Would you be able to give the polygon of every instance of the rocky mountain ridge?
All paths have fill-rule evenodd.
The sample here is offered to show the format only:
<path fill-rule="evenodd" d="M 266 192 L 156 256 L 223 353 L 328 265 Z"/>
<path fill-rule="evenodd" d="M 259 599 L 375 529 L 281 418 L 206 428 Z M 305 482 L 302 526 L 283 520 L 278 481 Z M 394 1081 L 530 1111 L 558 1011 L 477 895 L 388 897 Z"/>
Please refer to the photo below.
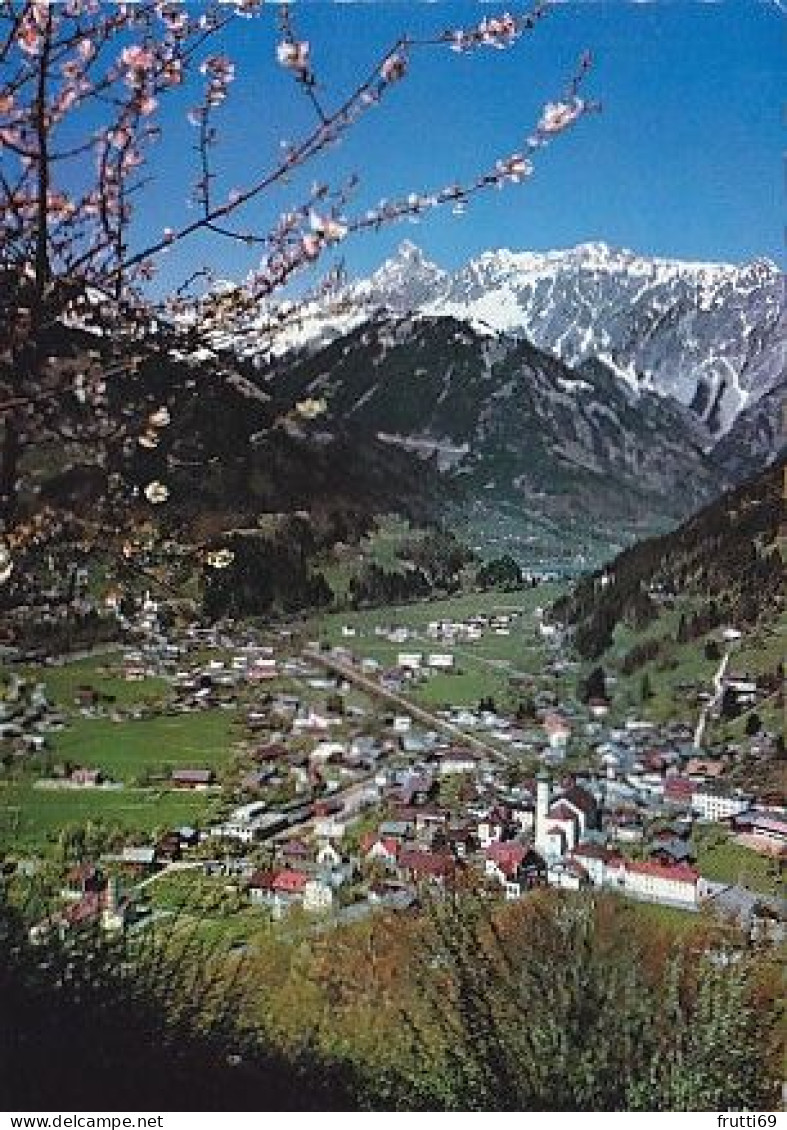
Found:
<path fill-rule="evenodd" d="M 306 308 L 292 332 L 282 335 L 277 350 L 324 342 L 356 328 L 376 312 L 454 317 L 482 334 L 519 335 L 573 367 L 593 358 L 602 362 L 635 392 L 647 391 L 669 396 L 693 411 L 714 439 L 729 433 L 738 417 L 783 380 L 787 369 L 787 307 L 783 275 L 772 261 L 762 258 L 743 265 L 691 262 L 645 257 L 598 242 L 546 253 L 500 250 L 486 252 L 452 273 L 428 259 L 415 244 L 405 240 L 396 254 L 367 278 L 350 283 L 333 309 L 316 302 Z"/>

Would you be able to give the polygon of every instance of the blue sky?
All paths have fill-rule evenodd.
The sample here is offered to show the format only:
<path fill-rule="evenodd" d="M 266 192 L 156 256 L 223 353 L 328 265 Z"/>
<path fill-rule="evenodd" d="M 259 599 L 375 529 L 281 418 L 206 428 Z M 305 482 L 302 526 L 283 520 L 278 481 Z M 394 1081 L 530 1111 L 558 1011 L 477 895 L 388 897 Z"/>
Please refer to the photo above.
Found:
<path fill-rule="evenodd" d="M 596 60 L 586 90 L 603 104 L 603 113 L 584 120 L 541 154 L 533 180 L 477 200 L 461 218 L 448 212 L 347 241 L 341 251 L 351 274 L 367 273 L 407 237 L 450 268 L 487 248 L 550 249 L 598 239 L 642 253 L 708 260 L 742 261 L 760 255 L 782 260 L 785 224 L 783 82 L 787 18 L 776 5 L 747 0 L 713 3 L 586 2 L 558 4 L 536 30 L 506 52 L 484 49 L 459 56 L 445 48 L 417 54 L 409 76 L 356 129 L 344 144 L 311 168 L 309 175 L 335 181 L 355 171 L 361 176 L 357 209 L 412 190 L 428 190 L 469 176 L 518 148 L 547 101 L 559 94 L 580 53 L 589 48 Z M 281 139 L 295 140 L 310 123 L 309 108 L 274 58 L 276 11 L 271 5 L 256 19 L 242 22 L 223 45 L 237 63 L 238 76 L 230 99 L 219 115 L 221 187 L 240 186 L 271 162 Z M 294 8 L 299 34 L 309 41 L 326 99 L 348 92 L 372 60 L 404 30 L 421 37 L 520 5 L 396 0 L 346 4 L 304 0 Z M 180 215 L 195 161 L 188 147 L 195 133 L 183 123 L 185 91 L 164 115 L 165 138 L 155 157 L 156 186 L 140 208 L 139 222 L 144 232 L 157 233 Z M 237 277 L 253 266 L 259 254 L 226 242 L 199 239 L 167 256 L 158 286 L 165 286 L 207 261 L 223 276 Z M 298 196 L 279 192 L 249 217 L 263 226 Z"/>

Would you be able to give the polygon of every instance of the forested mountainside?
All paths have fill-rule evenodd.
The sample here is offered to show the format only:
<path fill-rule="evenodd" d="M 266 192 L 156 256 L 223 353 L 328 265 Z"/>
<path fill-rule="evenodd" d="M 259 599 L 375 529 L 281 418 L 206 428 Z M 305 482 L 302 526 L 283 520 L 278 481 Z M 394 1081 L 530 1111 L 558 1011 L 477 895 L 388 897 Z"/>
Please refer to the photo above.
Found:
<path fill-rule="evenodd" d="M 328 432 L 307 402 L 281 413 L 255 381 L 253 367 L 230 356 L 191 354 L 163 339 L 133 371 L 108 381 L 98 407 L 77 394 L 64 394 L 52 422 L 24 444 L 19 465 L 17 516 L 22 527 L 41 531 L 15 552 L 13 571 L 0 592 L 0 610 L 38 604 L 55 605 L 74 596 L 73 569 L 87 566 L 92 576 L 90 591 L 97 596 L 113 584 L 132 581 L 168 596 L 195 597 L 207 553 L 242 538 L 244 559 L 252 560 L 266 597 L 255 604 L 259 611 L 280 603 L 292 609 L 325 602 L 327 592 L 312 568 L 314 559 L 338 543 L 353 543 L 365 535 L 380 514 L 397 513 L 417 524 L 431 523 L 451 496 L 451 485 L 411 453 L 371 437 L 349 437 L 341 428 Z M 60 326 L 45 345 L 61 364 L 78 367 L 97 345 L 93 335 Z"/>
<path fill-rule="evenodd" d="M 553 606 L 553 615 L 572 629 L 577 650 L 586 657 L 597 657 L 610 645 L 616 624 L 626 621 L 642 628 L 658 615 L 659 599 L 688 595 L 700 598 L 706 605 L 706 630 L 727 622 L 741 629 L 767 619 L 775 620 L 784 609 L 787 593 L 783 552 L 787 513 L 785 497 L 785 461 L 783 457 L 765 471 L 711 503 L 669 534 L 643 541 L 618 555 L 610 564 L 581 580 Z"/>
<path fill-rule="evenodd" d="M 342 430 L 360 444 L 376 439 L 418 454 L 441 471 L 441 478 L 458 486 L 471 504 L 481 499 L 488 526 L 471 533 L 476 544 L 493 534 L 491 515 L 505 507 L 525 532 L 537 529 L 530 549 L 536 560 L 543 547 L 538 523 L 554 523 L 555 554 L 567 560 L 582 537 L 592 545 L 596 561 L 634 536 L 664 530 L 724 488 L 723 468 L 705 452 L 710 436 L 694 414 L 674 400 L 645 390 L 632 390 L 599 360 L 588 360 L 574 370 L 520 338 L 487 335 L 454 318 L 379 317 L 354 329 L 324 347 L 279 359 L 264 372 L 265 389 L 283 413 L 306 396 L 320 398 L 324 404 L 323 428 Z"/>

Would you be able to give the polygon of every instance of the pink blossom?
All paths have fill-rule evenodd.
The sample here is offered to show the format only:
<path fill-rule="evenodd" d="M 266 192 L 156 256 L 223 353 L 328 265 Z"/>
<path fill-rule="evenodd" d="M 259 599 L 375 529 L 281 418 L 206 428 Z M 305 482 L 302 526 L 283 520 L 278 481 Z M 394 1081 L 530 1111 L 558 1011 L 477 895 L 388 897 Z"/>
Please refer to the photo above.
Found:
<path fill-rule="evenodd" d="M 283 41 L 277 45 L 277 60 L 283 66 L 297 72 L 307 72 L 309 68 L 309 61 L 310 47 L 308 42 Z"/>
<path fill-rule="evenodd" d="M 386 82 L 391 83 L 398 81 L 405 75 L 407 67 L 407 62 L 404 56 L 398 53 L 394 53 L 387 58 L 383 63 L 380 72 L 382 77 Z"/>
<path fill-rule="evenodd" d="M 58 117 L 65 115 L 79 100 L 79 96 L 76 90 L 72 88 L 67 88 L 61 92 L 56 104 L 55 112 Z"/>
<path fill-rule="evenodd" d="M 499 161 L 496 166 L 496 172 L 502 177 L 510 180 L 516 183 L 530 176 L 533 172 L 533 164 L 521 154 L 513 154 L 509 158 Z"/>
<path fill-rule="evenodd" d="M 162 70 L 161 81 L 162 85 L 167 86 L 171 86 L 180 85 L 183 80 L 183 66 L 181 60 L 177 59 L 173 59 L 166 62 Z"/>
<path fill-rule="evenodd" d="M 92 41 L 88 39 L 81 39 L 77 46 L 77 53 L 84 62 L 87 62 L 91 60 L 95 54 L 95 47 Z"/>
<path fill-rule="evenodd" d="M 56 220 L 62 220 L 67 219 L 74 215 L 76 209 L 74 203 L 66 197 L 63 193 L 57 192 L 49 192 L 47 195 L 47 211 L 50 217 Z"/>
<path fill-rule="evenodd" d="M 223 83 L 228 83 L 234 80 L 235 68 L 233 63 L 225 55 L 212 55 L 205 59 L 200 67 L 200 71 L 203 75 L 207 75 Z"/>
<path fill-rule="evenodd" d="M 146 498 L 154 505 L 166 502 L 169 496 L 169 490 L 166 485 L 157 480 L 154 480 L 146 485 L 144 492 Z"/>
<path fill-rule="evenodd" d="M 325 228 L 325 237 L 330 242 L 336 242 L 340 241 L 346 237 L 348 230 L 347 225 L 335 220 L 331 219 L 327 221 Z"/>
<path fill-rule="evenodd" d="M 11 112 L 14 106 L 14 100 L 13 95 L 6 93 L 0 93 L 0 114 L 7 114 Z"/>
<path fill-rule="evenodd" d="M 180 33 L 186 28 L 188 21 L 188 14 L 179 6 L 171 4 L 158 5 L 157 13 L 159 17 L 165 24 L 168 31 L 174 34 Z"/>
<path fill-rule="evenodd" d="M 323 217 L 312 210 L 309 215 L 309 220 L 310 226 L 315 234 L 321 237 L 327 242 L 338 242 L 346 236 L 348 229 L 346 225 L 331 217 Z"/>
<path fill-rule="evenodd" d="M 108 144 L 116 148 L 122 148 L 130 142 L 132 135 L 131 131 L 127 126 L 123 126 L 116 129 L 108 131 L 106 137 Z"/>
<path fill-rule="evenodd" d="M 142 117 L 147 117 L 154 113 L 158 104 L 157 99 L 151 95 L 145 95 L 138 100 L 137 107 L 139 112 Z"/>
<path fill-rule="evenodd" d="M 129 148 L 124 153 L 121 159 L 121 171 L 128 172 L 142 164 L 142 157 L 135 149 Z"/>
<path fill-rule="evenodd" d="M 20 50 L 29 55 L 38 55 L 42 49 L 43 40 L 39 30 L 31 20 L 26 20 L 21 24 L 17 33 L 17 40 Z"/>
<path fill-rule="evenodd" d="M 120 62 L 126 69 L 143 70 L 150 68 L 154 62 L 154 56 L 151 50 L 140 45 L 135 45 L 124 48 L 121 53 Z"/>
<path fill-rule="evenodd" d="M 306 233 L 301 240 L 301 247 L 304 257 L 309 260 L 316 259 L 320 252 L 322 245 L 321 240 L 315 235 Z"/>
<path fill-rule="evenodd" d="M 51 12 L 50 0 L 32 0 L 30 10 L 30 16 L 37 25 L 39 29 L 43 30 L 46 26 Z"/>
<path fill-rule="evenodd" d="M 545 105 L 541 118 L 538 124 L 538 129 L 542 134 L 555 135 L 570 127 L 582 114 L 586 108 L 585 102 L 577 96 L 567 102 L 549 103 Z"/>

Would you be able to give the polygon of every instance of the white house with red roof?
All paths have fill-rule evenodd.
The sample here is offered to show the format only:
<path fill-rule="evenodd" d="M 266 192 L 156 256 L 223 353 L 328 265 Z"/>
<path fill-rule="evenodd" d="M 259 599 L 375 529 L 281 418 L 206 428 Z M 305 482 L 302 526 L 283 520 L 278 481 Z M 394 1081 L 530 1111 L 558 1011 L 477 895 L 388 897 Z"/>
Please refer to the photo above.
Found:
<path fill-rule="evenodd" d="M 511 840 L 492 843 L 485 849 L 485 875 L 489 878 L 498 881 L 504 889 L 506 899 L 519 899 L 526 889 L 535 885 L 541 885 L 546 877 L 544 862 L 529 844 Z"/>
<path fill-rule="evenodd" d="M 378 860 L 389 867 L 395 867 L 402 845 L 398 838 L 391 836 L 381 836 L 374 833 L 369 833 L 361 838 L 361 849 L 367 862 Z"/>
<path fill-rule="evenodd" d="M 304 890 L 310 878 L 309 874 L 303 871 L 287 868 L 254 872 L 246 886 L 252 905 L 267 905 L 275 918 L 280 917 L 285 909 L 292 905 L 302 903 Z"/>
<path fill-rule="evenodd" d="M 510 841 L 505 843 L 496 842 L 488 845 L 485 851 L 485 873 L 488 877 L 497 879 L 502 883 L 515 879 L 522 864 L 528 853 L 527 845 L 517 841 Z"/>
<path fill-rule="evenodd" d="M 687 865 L 665 865 L 652 860 L 647 861 L 613 858 L 606 865 L 607 884 L 630 896 L 656 902 L 673 904 L 687 908 L 697 908 L 701 896 L 704 892 L 704 883 L 698 871 Z"/>

